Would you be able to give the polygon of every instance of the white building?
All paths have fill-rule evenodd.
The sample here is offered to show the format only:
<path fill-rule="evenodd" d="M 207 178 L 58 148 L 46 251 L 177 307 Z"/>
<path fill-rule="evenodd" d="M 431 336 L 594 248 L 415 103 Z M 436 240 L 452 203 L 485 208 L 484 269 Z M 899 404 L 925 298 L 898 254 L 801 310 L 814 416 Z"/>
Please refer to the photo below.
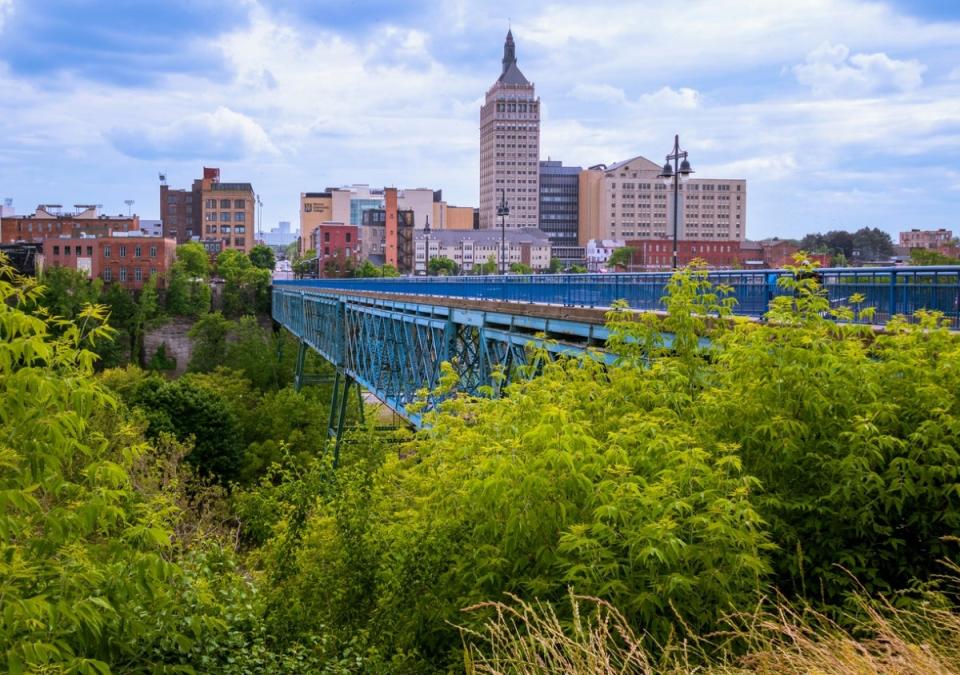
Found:
<path fill-rule="evenodd" d="M 625 241 L 621 240 L 601 239 L 603 240 L 590 239 L 586 246 L 586 255 L 587 267 L 589 271 L 594 272 L 606 267 L 608 261 L 615 250 L 622 248 L 626 245 Z"/>
<path fill-rule="evenodd" d="M 421 231 L 415 235 L 414 246 L 415 274 L 425 274 L 426 248 L 429 243 L 429 259 L 446 258 L 453 260 L 462 274 L 470 274 L 477 267 L 491 260 L 499 266 L 502 232 L 495 230 L 470 230 L 464 231 L 450 230 L 432 231 L 428 233 Z M 506 230 L 505 235 L 505 265 L 508 271 L 511 264 L 520 263 L 527 265 L 535 271 L 549 269 L 552 251 L 550 241 L 546 234 L 536 228 Z"/>

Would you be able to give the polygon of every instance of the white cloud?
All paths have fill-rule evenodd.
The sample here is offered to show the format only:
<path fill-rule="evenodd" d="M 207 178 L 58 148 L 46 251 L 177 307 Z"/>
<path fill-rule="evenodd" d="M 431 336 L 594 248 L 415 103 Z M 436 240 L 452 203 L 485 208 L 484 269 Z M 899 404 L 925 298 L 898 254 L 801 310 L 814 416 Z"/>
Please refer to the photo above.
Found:
<path fill-rule="evenodd" d="M 570 92 L 570 96 L 578 100 L 589 102 L 621 103 L 626 103 L 627 97 L 624 90 L 607 84 L 593 84 L 577 83 Z"/>
<path fill-rule="evenodd" d="M 12 14 L 13 10 L 13 0 L 0 0 L 0 32 L 2 32 L 5 22 L 8 16 Z"/>
<path fill-rule="evenodd" d="M 114 128 L 107 132 L 107 137 L 117 150 L 135 159 L 192 159 L 200 161 L 237 160 L 265 153 L 276 153 L 275 147 L 262 127 L 247 116 L 221 106 L 211 113 L 203 113 L 183 118 L 165 126 L 147 125 Z"/>
<path fill-rule="evenodd" d="M 885 91 L 911 91 L 920 87 L 925 66 L 916 60 L 895 60 L 883 53 L 864 54 L 860 53 L 851 55 L 849 48 L 842 44 L 833 45 L 825 42 L 808 54 L 804 63 L 794 67 L 793 71 L 800 83 L 810 87 L 817 95 L 862 95 Z"/>
<path fill-rule="evenodd" d="M 641 102 L 647 105 L 668 108 L 693 109 L 699 107 L 701 100 L 701 96 L 699 92 L 691 88 L 682 87 L 676 90 L 670 87 L 666 86 L 654 92 L 640 97 Z"/>

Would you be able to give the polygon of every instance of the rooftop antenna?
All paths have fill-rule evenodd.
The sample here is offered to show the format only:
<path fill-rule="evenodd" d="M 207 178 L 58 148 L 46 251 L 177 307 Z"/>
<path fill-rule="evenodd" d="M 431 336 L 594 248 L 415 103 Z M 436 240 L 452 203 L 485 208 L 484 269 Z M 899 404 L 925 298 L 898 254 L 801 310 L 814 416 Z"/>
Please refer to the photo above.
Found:
<path fill-rule="evenodd" d="M 131 199 L 127 199 L 123 201 L 128 207 L 128 216 L 132 215 L 132 206 L 135 202 L 136 201 Z"/>
<path fill-rule="evenodd" d="M 159 180 L 161 184 L 162 185 L 166 185 L 167 183 L 166 171 L 162 171 L 158 173 Z"/>

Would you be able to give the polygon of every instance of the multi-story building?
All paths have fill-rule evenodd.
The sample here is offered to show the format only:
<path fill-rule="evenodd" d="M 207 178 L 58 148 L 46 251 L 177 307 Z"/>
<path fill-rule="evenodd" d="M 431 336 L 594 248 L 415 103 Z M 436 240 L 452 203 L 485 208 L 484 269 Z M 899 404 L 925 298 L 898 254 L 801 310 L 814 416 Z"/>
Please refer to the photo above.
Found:
<path fill-rule="evenodd" d="M 163 235 L 182 243 L 195 239 L 202 240 L 206 246 L 219 239 L 222 248 L 231 248 L 248 252 L 253 247 L 255 240 L 255 196 L 251 183 L 221 183 L 219 168 L 203 167 L 203 178 L 195 180 L 190 190 L 172 189 L 163 180 L 160 187 L 160 206 Z"/>
<path fill-rule="evenodd" d="M 595 165 L 580 173 L 579 182 L 579 236 L 581 245 L 592 239 L 656 239 L 673 237 L 673 187 L 658 177 L 662 167 L 640 156 L 608 166 Z M 679 197 L 678 239 L 695 241 L 743 241 L 746 231 L 746 181 L 741 179 L 721 179 L 693 178 L 680 184 Z"/>
<path fill-rule="evenodd" d="M 551 257 L 551 246 L 549 238 L 537 228 L 510 229 L 503 233 L 493 230 L 476 230 L 468 231 L 444 230 L 416 233 L 414 244 L 414 274 L 424 275 L 429 260 L 442 257 L 452 259 L 463 274 L 471 274 L 477 266 L 492 261 L 500 267 L 501 235 L 505 240 L 505 264 L 508 270 L 512 263 L 523 263 L 538 271 L 549 268 Z"/>
<path fill-rule="evenodd" d="M 501 75 L 487 92 L 480 113 L 480 204 L 479 227 L 485 229 L 499 226 L 498 207 L 503 197 L 510 211 L 504 221 L 507 228 L 533 228 L 539 225 L 539 165 L 540 110 L 534 87 L 518 68 L 512 32 L 508 31 L 504 47 Z"/>
<path fill-rule="evenodd" d="M 335 222 L 333 215 L 333 197 L 330 191 L 323 192 L 308 192 L 300 194 L 300 227 L 298 251 L 302 255 L 310 248 L 310 244 L 312 232 L 323 222 Z"/>
<path fill-rule="evenodd" d="M 414 215 L 413 210 L 401 210 L 395 209 L 395 216 L 393 221 L 394 239 L 394 253 L 392 262 L 388 261 L 387 250 L 387 212 L 386 208 L 365 210 L 359 236 L 361 245 L 360 256 L 362 260 L 369 260 L 376 265 L 389 264 L 397 267 L 399 263 L 397 252 L 397 228 L 413 231 Z"/>
<path fill-rule="evenodd" d="M 320 276 L 344 276 L 348 269 L 352 269 L 359 257 L 360 246 L 359 237 L 359 226 L 343 223 L 323 222 L 311 232 L 310 247 L 316 250 Z"/>
<path fill-rule="evenodd" d="M 48 267 L 69 267 L 85 273 L 89 278 L 98 278 L 107 283 L 118 283 L 128 289 L 140 289 L 153 273 L 158 275 L 158 286 L 164 284 L 166 274 L 175 259 L 177 243 L 173 238 L 143 236 L 137 232 L 125 232 L 103 237 L 79 236 L 68 236 L 46 239 L 43 243 L 43 266 Z"/>
<path fill-rule="evenodd" d="M 88 236 L 92 237 L 109 236 L 114 232 L 140 232 L 140 220 L 137 215 L 125 216 L 107 216 L 99 213 L 98 207 L 94 205 L 75 205 L 76 211 L 64 212 L 62 205 L 39 205 L 33 214 L 6 216 L 0 222 L 0 240 L 4 243 L 27 242 L 40 242 L 50 238 Z"/>
<path fill-rule="evenodd" d="M 442 190 L 434 191 L 433 212 L 431 223 L 431 229 L 443 229 L 466 230 L 474 229 L 473 207 L 462 207 L 450 205 L 442 199 Z"/>
<path fill-rule="evenodd" d="M 937 249 L 950 246 L 954 239 L 952 231 L 942 228 L 935 230 L 926 230 L 912 229 L 909 231 L 899 233 L 899 246 L 909 249 L 917 248 L 932 249 Z"/>
<path fill-rule="evenodd" d="M 561 161 L 548 160 L 540 162 L 539 191 L 539 226 L 550 238 L 554 256 L 567 264 L 583 262 L 585 255 L 584 248 L 579 245 L 579 178 L 582 171 L 582 167 L 563 166 Z"/>

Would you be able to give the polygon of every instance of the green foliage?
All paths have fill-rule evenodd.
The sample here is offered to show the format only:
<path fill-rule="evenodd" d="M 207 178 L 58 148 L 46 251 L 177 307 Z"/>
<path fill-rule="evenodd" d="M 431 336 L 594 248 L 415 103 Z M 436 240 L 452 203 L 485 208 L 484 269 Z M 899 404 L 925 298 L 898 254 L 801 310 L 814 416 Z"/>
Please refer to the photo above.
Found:
<path fill-rule="evenodd" d="M 141 321 L 145 327 L 150 327 L 162 324 L 165 318 L 160 303 L 158 289 L 158 274 L 151 274 L 143 286 L 140 295 L 139 302 Z"/>
<path fill-rule="evenodd" d="M 152 371 L 170 371 L 176 369 L 176 359 L 167 355 L 167 347 L 166 343 L 161 343 L 157 348 L 155 352 L 146 365 L 146 369 Z"/>
<path fill-rule="evenodd" d="M 845 260 L 874 260 L 890 257 L 893 253 L 893 243 L 889 234 L 877 228 L 870 228 L 864 227 L 852 233 L 843 230 L 829 231 L 824 234 L 816 233 L 806 235 L 800 242 L 800 248 L 815 253 L 841 254 Z"/>
<path fill-rule="evenodd" d="M 514 274 L 532 274 L 533 270 L 530 266 L 524 263 L 511 263 L 509 267 L 509 271 Z"/>
<path fill-rule="evenodd" d="M 914 265 L 923 266 L 956 265 L 960 264 L 960 259 L 949 257 L 935 250 L 919 248 L 915 248 L 910 250 L 910 264 Z"/>
<path fill-rule="evenodd" d="M 548 270 L 549 274 L 558 274 L 563 272 L 563 264 L 561 260 L 557 258 L 551 258 L 550 263 Z"/>
<path fill-rule="evenodd" d="M 272 271 L 275 267 L 276 262 L 273 250 L 269 246 L 262 244 L 258 244 L 252 248 L 248 255 L 251 262 L 255 267 Z"/>
<path fill-rule="evenodd" d="M 175 316 L 190 317 L 198 317 L 210 311 L 212 292 L 206 278 L 191 274 L 187 269 L 186 264 L 177 259 L 171 267 L 167 280 L 166 303 L 166 309 L 168 313 Z"/>
<path fill-rule="evenodd" d="M 227 354 L 227 337 L 234 324 L 219 312 L 202 315 L 193 325 L 187 334 L 192 340 L 192 346 L 191 359 L 187 370 L 203 372 L 210 371 L 219 366 L 224 365 Z"/>
<path fill-rule="evenodd" d="M 498 270 L 498 264 L 493 253 L 488 258 L 486 262 L 474 265 L 474 274 L 481 275 L 489 275 L 496 274 Z"/>
<path fill-rule="evenodd" d="M 188 276 L 205 279 L 210 277 L 210 261 L 209 256 L 203 245 L 198 242 L 188 242 L 178 246 L 176 252 L 176 257 L 181 267 Z"/>
<path fill-rule="evenodd" d="M 632 262 L 636 249 L 629 247 L 621 247 L 612 252 L 608 261 L 609 267 L 626 269 Z"/>
<path fill-rule="evenodd" d="M 270 270 L 255 266 L 248 257 L 239 251 L 228 249 L 220 253 L 217 259 L 217 274 L 224 280 L 223 295 L 223 311 L 226 316 L 237 317 L 245 314 L 266 313 L 269 309 L 269 289 L 271 281 Z"/>
<path fill-rule="evenodd" d="M 453 276 L 457 274 L 458 270 L 456 263 L 452 259 L 445 257 L 436 257 L 430 259 L 428 266 L 428 274 L 435 276 Z"/>
<path fill-rule="evenodd" d="M 587 268 L 581 265 L 573 265 L 568 268 L 567 272 L 573 274 L 584 274 L 588 272 Z"/>
<path fill-rule="evenodd" d="M 381 277 L 400 277 L 399 273 L 394 266 L 386 264 L 378 267 L 368 260 L 366 260 L 354 269 L 353 276 L 362 278 Z"/>

